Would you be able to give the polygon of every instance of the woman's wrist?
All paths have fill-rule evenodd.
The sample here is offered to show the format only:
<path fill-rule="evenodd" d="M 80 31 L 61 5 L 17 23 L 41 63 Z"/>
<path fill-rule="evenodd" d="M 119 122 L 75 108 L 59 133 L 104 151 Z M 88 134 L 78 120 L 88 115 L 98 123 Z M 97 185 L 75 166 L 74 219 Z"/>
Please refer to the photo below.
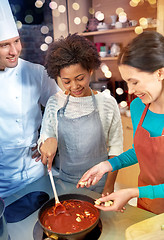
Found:
<path fill-rule="evenodd" d="M 139 195 L 139 189 L 137 188 L 129 188 L 129 194 L 131 198 L 137 197 L 138 199 Z"/>
<path fill-rule="evenodd" d="M 108 161 L 104 161 L 103 164 L 104 170 L 105 172 L 103 173 L 110 172 L 113 170 L 113 169 L 109 161 L 107 160 Z"/>

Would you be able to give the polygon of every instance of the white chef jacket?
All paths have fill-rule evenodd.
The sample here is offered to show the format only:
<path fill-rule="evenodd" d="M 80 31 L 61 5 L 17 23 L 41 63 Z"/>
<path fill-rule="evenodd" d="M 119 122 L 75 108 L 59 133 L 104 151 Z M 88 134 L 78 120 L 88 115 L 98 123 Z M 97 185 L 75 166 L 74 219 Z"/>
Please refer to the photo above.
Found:
<path fill-rule="evenodd" d="M 35 159 L 31 159 L 32 153 L 31 148 L 37 143 L 38 137 L 38 130 L 41 124 L 42 116 L 41 105 L 45 106 L 48 98 L 59 90 L 59 89 L 54 79 L 49 78 L 43 66 L 28 62 L 22 59 L 18 59 L 18 65 L 14 68 L 7 68 L 3 71 L 0 71 L 0 197 L 3 198 L 17 191 L 33 181 L 44 175 L 44 165 L 40 162 L 35 162 Z"/>

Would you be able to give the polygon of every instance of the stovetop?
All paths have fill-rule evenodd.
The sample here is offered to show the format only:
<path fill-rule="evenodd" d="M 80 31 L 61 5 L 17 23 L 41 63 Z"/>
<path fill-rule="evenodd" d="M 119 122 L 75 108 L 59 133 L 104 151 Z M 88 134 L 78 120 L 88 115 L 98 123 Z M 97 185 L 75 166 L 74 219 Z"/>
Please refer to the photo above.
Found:
<path fill-rule="evenodd" d="M 98 240 L 99 236 L 100 237 L 102 230 L 102 223 L 100 219 L 98 223 L 96 226 L 91 232 L 87 234 L 85 238 L 82 240 Z M 43 231 L 43 230 L 40 225 L 38 221 L 37 221 L 34 227 L 33 232 L 33 236 L 34 240 L 44 240 L 48 239 L 51 240 L 51 238 L 47 238 L 46 234 Z M 61 238 L 58 238 L 58 240 L 61 240 Z M 63 239 L 62 237 L 62 240 L 66 240 L 68 239 Z"/>
<path fill-rule="evenodd" d="M 156 215 L 147 211 L 128 205 L 127 204 L 125 213 L 121 214 L 117 212 L 106 212 L 102 211 L 100 216 L 102 223 L 103 228 L 99 240 L 117 239 L 121 240 L 125 240 L 125 230 L 131 225 L 148 218 Z M 27 240 L 34 240 L 33 231 L 34 231 L 34 227 L 38 219 L 38 210 L 23 220 L 16 223 L 8 223 L 7 225 L 8 229 L 8 233 L 12 240 Z M 26 194 L 30 192 L 37 191 L 44 191 L 52 198 L 54 198 L 52 188 L 49 177 L 48 175 L 41 178 L 37 181 L 27 186 L 18 192 L 5 199 L 5 207 L 12 203 Z M 55 182 L 58 194 L 59 195 L 70 193 L 75 193 L 84 194 L 96 199 L 100 197 L 100 194 L 93 192 L 86 188 L 77 189 L 75 185 L 61 180 L 54 177 Z M 42 231 L 40 237 L 40 239 L 35 237 L 35 240 L 42 240 L 44 236 Z M 89 239 L 92 240 L 92 238 Z"/>

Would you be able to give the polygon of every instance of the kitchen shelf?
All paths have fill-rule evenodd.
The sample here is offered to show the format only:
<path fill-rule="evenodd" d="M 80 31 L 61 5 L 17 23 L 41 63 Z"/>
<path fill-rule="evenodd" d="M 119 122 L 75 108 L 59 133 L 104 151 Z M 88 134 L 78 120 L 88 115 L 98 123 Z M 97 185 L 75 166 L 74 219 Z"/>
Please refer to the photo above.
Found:
<path fill-rule="evenodd" d="M 127 27 L 127 28 L 111 29 L 98 31 L 88 32 L 81 33 L 78 35 L 85 36 L 92 36 L 106 34 L 118 33 L 123 32 L 134 31 L 136 27 Z M 156 29 L 156 27 L 154 24 L 153 26 L 150 26 L 146 29 Z"/>
<path fill-rule="evenodd" d="M 107 57 L 101 57 L 100 59 L 103 61 L 109 61 L 107 60 L 111 61 L 115 61 L 119 58 L 115 57 L 111 57 L 109 56 Z"/>

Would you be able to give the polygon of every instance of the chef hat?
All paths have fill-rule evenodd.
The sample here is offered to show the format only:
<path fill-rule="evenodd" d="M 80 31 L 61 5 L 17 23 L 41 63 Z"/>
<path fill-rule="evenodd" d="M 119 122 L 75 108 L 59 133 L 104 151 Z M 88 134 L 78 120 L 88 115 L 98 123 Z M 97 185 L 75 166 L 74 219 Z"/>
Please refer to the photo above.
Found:
<path fill-rule="evenodd" d="M 0 41 L 9 40 L 7 39 L 13 38 L 19 36 L 19 34 L 16 25 L 8 0 L 0 0 Z"/>

